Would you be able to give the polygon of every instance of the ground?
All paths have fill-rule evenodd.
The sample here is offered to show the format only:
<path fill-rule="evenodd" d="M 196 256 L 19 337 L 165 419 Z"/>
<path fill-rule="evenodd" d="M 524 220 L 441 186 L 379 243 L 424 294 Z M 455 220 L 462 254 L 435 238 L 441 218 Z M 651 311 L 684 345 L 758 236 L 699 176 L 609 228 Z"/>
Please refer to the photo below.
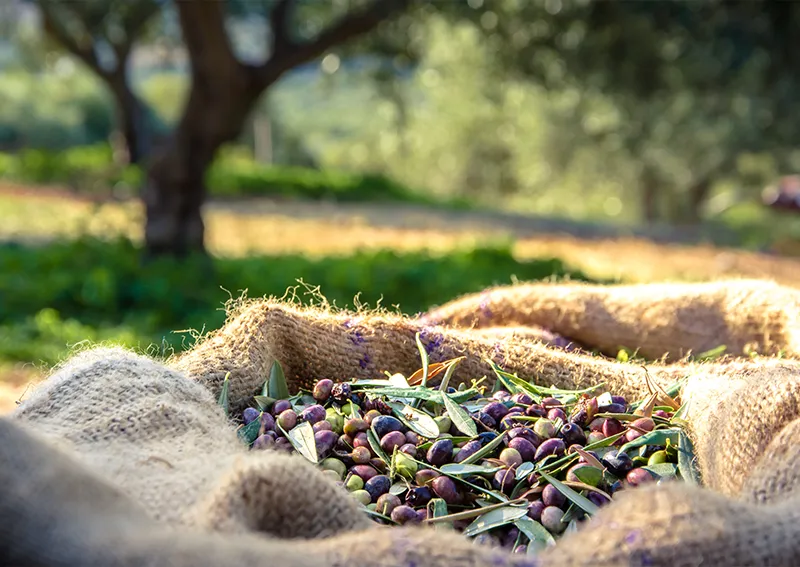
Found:
<path fill-rule="evenodd" d="M 755 253 L 706 245 L 692 246 L 623 235 L 606 227 L 495 213 L 437 210 L 401 205 L 265 202 L 211 203 L 206 212 L 209 247 L 213 253 L 221 255 L 298 252 L 314 255 L 344 254 L 360 248 L 390 248 L 398 250 L 430 249 L 443 252 L 458 246 L 468 246 L 496 238 L 513 240 L 515 253 L 520 259 L 555 255 L 591 276 L 634 282 L 661 280 L 697 281 L 723 277 L 770 278 L 787 285 L 800 287 L 800 259 Z M 0 188 L 0 239 L 12 238 L 34 241 L 88 232 L 99 235 L 122 232 L 140 239 L 141 208 L 135 203 L 114 203 L 96 204 L 59 191 L 2 184 Z M 8 411 L 23 392 L 30 378 L 39 375 L 35 368 L 19 367 L 0 369 L 0 412 Z M 679 230 L 669 234 L 659 234 L 659 240 L 686 241 Z"/>

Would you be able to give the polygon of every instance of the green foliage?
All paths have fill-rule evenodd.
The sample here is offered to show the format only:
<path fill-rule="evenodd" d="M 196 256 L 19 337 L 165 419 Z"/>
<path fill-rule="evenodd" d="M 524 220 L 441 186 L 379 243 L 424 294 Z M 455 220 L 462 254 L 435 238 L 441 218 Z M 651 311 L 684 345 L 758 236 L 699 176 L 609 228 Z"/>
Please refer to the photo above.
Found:
<path fill-rule="evenodd" d="M 53 363 L 68 345 L 87 340 L 115 340 L 124 344 L 145 348 L 150 344 L 179 349 L 192 343 L 191 335 L 174 332 L 187 329 L 212 330 L 224 322 L 223 304 L 232 297 L 273 295 L 281 296 L 299 280 L 317 286 L 329 301 L 341 307 L 353 306 L 356 296 L 361 304 L 398 306 L 403 313 L 415 314 L 465 293 L 475 292 L 494 284 L 510 283 L 511 277 L 528 280 L 567 276 L 576 279 L 586 279 L 582 273 L 571 271 L 558 259 L 517 262 L 508 248 L 500 246 L 461 250 L 441 257 L 422 252 L 406 254 L 382 251 L 313 260 L 295 255 L 216 259 L 210 264 L 197 257 L 182 265 L 166 260 L 142 264 L 138 248 L 124 240 L 108 242 L 88 239 L 36 247 L 6 244 L 0 247 L 0 343 L 0 358 Z M 300 289 L 298 299 L 308 301 Z"/>

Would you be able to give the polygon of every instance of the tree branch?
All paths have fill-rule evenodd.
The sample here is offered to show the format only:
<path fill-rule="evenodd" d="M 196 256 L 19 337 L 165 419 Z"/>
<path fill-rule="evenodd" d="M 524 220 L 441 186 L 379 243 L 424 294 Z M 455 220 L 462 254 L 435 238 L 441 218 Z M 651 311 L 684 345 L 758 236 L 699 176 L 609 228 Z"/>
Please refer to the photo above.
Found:
<path fill-rule="evenodd" d="M 294 43 L 289 41 L 283 51 L 275 51 L 267 62 L 262 65 L 249 67 L 258 86 L 264 88 L 276 80 L 286 71 L 315 59 L 334 46 L 347 42 L 371 31 L 381 23 L 409 6 L 412 0 L 374 0 L 370 6 L 357 12 L 345 16 L 325 29 L 313 40 L 302 43 Z M 284 11 L 291 4 L 291 0 L 282 0 L 273 11 L 273 15 L 283 5 Z"/>
<path fill-rule="evenodd" d="M 203 78 L 205 82 L 213 82 L 227 71 L 236 72 L 239 66 L 230 43 L 225 26 L 225 18 L 224 3 L 216 0 L 178 0 L 176 4 L 184 42 L 189 53 L 192 72 L 195 78 Z"/>
<path fill-rule="evenodd" d="M 275 56 L 276 53 L 282 53 L 291 48 L 291 38 L 289 37 L 290 19 L 290 15 L 293 4 L 293 0 L 278 0 L 277 4 L 270 13 L 270 27 L 272 35 L 272 45 L 271 56 Z"/>
<path fill-rule="evenodd" d="M 62 26 L 57 15 L 52 12 L 52 6 L 44 0 L 40 0 L 39 4 L 41 9 L 45 31 L 60 43 L 64 48 L 77 57 L 94 72 L 103 78 L 108 78 L 108 73 L 101 66 L 94 50 L 93 41 L 88 46 L 82 45 L 72 36 Z"/>

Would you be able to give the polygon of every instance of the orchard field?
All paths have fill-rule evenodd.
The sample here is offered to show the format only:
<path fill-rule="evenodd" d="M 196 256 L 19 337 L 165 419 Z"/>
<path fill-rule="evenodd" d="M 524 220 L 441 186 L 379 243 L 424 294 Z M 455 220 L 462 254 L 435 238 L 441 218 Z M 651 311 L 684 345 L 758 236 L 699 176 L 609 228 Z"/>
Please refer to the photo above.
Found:
<path fill-rule="evenodd" d="M 204 267 L 174 268 L 168 264 L 138 270 L 135 247 L 141 238 L 139 201 L 97 203 L 54 187 L 6 184 L 0 186 L 0 239 L 13 243 L 0 248 L 0 290 L 5 297 L 0 334 L 0 411 L 8 411 L 29 385 L 84 341 L 111 341 L 162 355 L 184 347 L 191 338 L 185 329 L 206 330 L 222 324 L 222 305 L 232 296 L 281 295 L 293 285 L 299 297 L 314 286 L 337 305 L 352 305 L 355 297 L 368 305 L 396 306 L 405 313 L 416 313 L 459 294 L 518 279 L 573 278 L 601 281 L 707 280 L 722 277 L 771 278 L 787 285 L 800 286 L 800 259 L 711 245 L 662 242 L 670 235 L 649 239 L 589 224 L 475 211 L 436 209 L 409 204 L 309 202 L 262 199 L 230 202 L 214 201 L 206 209 L 210 251 L 214 257 L 217 277 L 206 285 L 196 283 Z M 44 274 L 40 279 L 27 277 L 31 273 Z"/>

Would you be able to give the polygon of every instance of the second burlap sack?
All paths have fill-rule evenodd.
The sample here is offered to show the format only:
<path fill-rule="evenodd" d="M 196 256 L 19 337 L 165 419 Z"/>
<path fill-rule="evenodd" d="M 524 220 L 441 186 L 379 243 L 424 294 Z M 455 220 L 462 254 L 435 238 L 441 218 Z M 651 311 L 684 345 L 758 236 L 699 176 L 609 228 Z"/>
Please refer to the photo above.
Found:
<path fill-rule="evenodd" d="M 175 528 L 244 534 L 261 532 L 281 541 L 308 537 L 320 543 L 306 545 L 307 552 L 326 565 L 396 565 L 501 564 L 524 559 L 490 554 L 435 531 L 367 528 L 343 493 L 299 461 L 270 453 L 246 454 L 214 403 L 225 375 L 230 371 L 233 408 L 241 409 L 260 388 L 273 361 L 280 360 L 293 387 L 308 386 L 318 378 L 373 377 L 385 370 L 410 374 L 420 366 L 415 337 L 418 331 L 432 362 L 467 356 L 454 377 L 455 382 L 491 374 L 487 359 L 540 384 L 573 388 L 604 382 L 609 389 L 632 398 L 646 394 L 645 369 L 550 347 L 513 335 L 476 333 L 388 315 L 336 313 L 265 300 L 239 306 L 225 327 L 170 364 L 171 368 L 119 351 L 98 351 L 80 356 L 43 384 L 13 415 L 13 422 L 34 429 L 143 508 L 149 518 Z M 543 565 L 788 565 L 798 563 L 798 450 L 788 440 L 799 432 L 800 370 L 792 360 L 759 359 L 700 364 L 651 365 L 647 371 L 662 386 L 691 375 L 682 395 L 692 403 L 689 417 L 705 487 L 669 485 L 629 491 L 539 559 Z M 786 322 L 796 318 L 796 297 L 763 313 L 758 302 L 739 304 L 740 315 L 748 321 L 746 338 L 793 352 L 790 331 L 779 336 L 770 322 L 783 310 Z M 360 551 L 362 543 L 371 549 L 397 551 L 395 559 Z M 420 548 L 413 556 L 398 552 L 399 540 Z M 698 312 L 686 309 L 677 324 L 688 325 Z M 309 510 L 293 523 L 285 513 Z M 697 297 L 701 288 L 685 288 L 687 297 Z M 24 473 L 9 477 L 23 483 Z M 647 286 L 636 286 L 641 298 Z M 692 351 L 702 348 L 686 340 Z M 760 325 L 765 335 L 751 332 Z M 632 299 L 630 310 L 641 309 Z M 640 331 L 647 336 L 644 318 Z"/>

